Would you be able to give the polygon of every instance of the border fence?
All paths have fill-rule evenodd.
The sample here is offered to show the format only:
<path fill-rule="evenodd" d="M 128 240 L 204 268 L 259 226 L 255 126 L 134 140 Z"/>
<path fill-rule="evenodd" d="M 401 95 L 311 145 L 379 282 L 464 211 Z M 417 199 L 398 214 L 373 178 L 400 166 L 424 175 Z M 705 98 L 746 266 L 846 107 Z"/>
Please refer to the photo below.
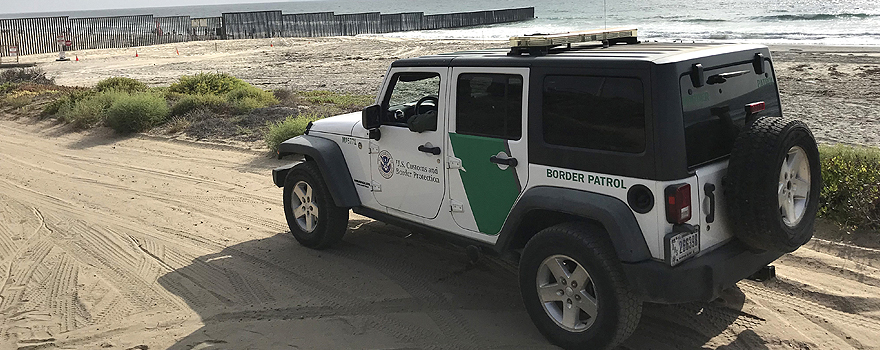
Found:
<path fill-rule="evenodd" d="M 529 20 L 534 18 L 534 7 L 456 13 L 425 15 L 421 12 L 386 14 L 375 12 L 348 14 L 335 14 L 331 12 L 284 14 L 279 11 L 231 12 L 218 17 L 194 18 L 187 16 L 155 17 L 151 15 L 141 15 L 85 18 L 53 17 L 0 19 L 0 57 L 56 52 L 62 49 L 71 50 L 132 47 L 200 40 L 246 39 L 255 38 L 349 36 L 361 34 L 376 34 L 405 31 L 444 29 L 494 24 Z"/>

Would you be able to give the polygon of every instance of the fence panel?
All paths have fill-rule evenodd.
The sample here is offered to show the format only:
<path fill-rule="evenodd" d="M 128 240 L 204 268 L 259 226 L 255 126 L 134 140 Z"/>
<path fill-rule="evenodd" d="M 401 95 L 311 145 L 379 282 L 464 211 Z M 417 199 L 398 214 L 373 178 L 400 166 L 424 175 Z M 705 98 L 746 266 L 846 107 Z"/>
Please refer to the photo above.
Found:
<path fill-rule="evenodd" d="M 380 33 L 385 33 L 407 31 L 422 30 L 422 22 L 423 12 L 412 12 L 410 13 L 382 14 L 380 18 Z"/>
<path fill-rule="evenodd" d="M 352 36 L 360 34 L 364 34 L 379 33 L 380 21 L 380 12 L 372 12 L 370 13 L 347 14 L 335 15 L 335 21 L 340 31 L 339 35 Z"/>
<path fill-rule="evenodd" d="M 222 17 L 209 17 L 205 18 L 191 18 L 190 35 L 190 40 L 214 40 L 223 38 L 222 27 L 223 29 L 222 21 Z"/>
<path fill-rule="evenodd" d="M 87 49 L 122 48 L 150 45 L 157 43 L 157 30 L 156 23 L 152 15 L 133 15 L 131 16 L 76 18 L 69 19 L 71 34 L 72 48 L 76 50 Z"/>
<path fill-rule="evenodd" d="M 27 55 L 54 52 L 58 52 L 60 48 L 56 41 L 59 35 L 68 40 L 69 36 L 68 17 L 64 16 L 57 17 L 24 18 L 14 19 L 0 19 L 0 45 L 7 46 L 17 46 L 18 50 L 18 55 Z M 9 54 L 6 49 L 1 54 L 5 56 Z"/>
<path fill-rule="evenodd" d="M 245 12 L 223 13 L 223 24 L 227 40 L 228 39 L 265 38 L 280 37 L 284 29 L 283 18 L 281 11 L 257 11 L 253 12 Z"/>
<path fill-rule="evenodd" d="M 191 26 L 192 22 L 189 16 L 172 16 L 168 17 L 154 17 L 154 21 L 156 24 L 156 43 L 160 44 L 167 43 L 185 42 L 188 41 L 188 34 L 191 30 Z"/>

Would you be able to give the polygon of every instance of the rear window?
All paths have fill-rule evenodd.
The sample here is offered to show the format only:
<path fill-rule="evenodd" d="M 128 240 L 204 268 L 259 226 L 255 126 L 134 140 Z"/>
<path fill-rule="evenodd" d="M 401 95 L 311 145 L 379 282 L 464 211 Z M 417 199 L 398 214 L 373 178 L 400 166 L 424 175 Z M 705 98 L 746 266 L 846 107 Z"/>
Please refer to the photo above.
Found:
<path fill-rule="evenodd" d="M 543 118 L 543 139 L 548 144 L 589 149 L 633 153 L 640 153 L 644 151 L 646 141 L 644 96 L 642 82 L 636 78 L 585 76 L 559 76 L 548 76 L 544 79 L 542 112 Z"/>
<path fill-rule="evenodd" d="M 758 113 L 757 116 L 780 116 L 781 112 L 773 72 L 769 64 L 765 64 L 766 74 L 756 74 L 750 62 L 733 66 L 706 70 L 704 75 L 708 81 L 719 74 L 730 76 L 719 83 L 721 79 L 715 78 L 713 84 L 706 84 L 698 88 L 694 88 L 690 76 L 686 74 L 680 78 L 683 117 L 688 167 L 691 168 L 723 158 L 729 155 L 738 134 L 745 125 L 746 118 L 745 105 L 756 102 L 764 102 L 766 106 L 764 111 Z"/>

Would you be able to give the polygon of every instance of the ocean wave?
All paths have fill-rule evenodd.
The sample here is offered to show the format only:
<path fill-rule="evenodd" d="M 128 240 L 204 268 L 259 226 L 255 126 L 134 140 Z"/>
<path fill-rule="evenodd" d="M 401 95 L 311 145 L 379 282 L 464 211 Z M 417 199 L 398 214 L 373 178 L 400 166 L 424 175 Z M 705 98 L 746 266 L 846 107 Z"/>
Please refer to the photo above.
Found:
<path fill-rule="evenodd" d="M 878 14 L 854 13 L 842 13 L 838 14 L 796 14 L 777 15 L 752 17 L 752 19 L 760 21 L 790 21 L 813 20 L 824 20 L 847 19 L 854 18 L 863 19 L 875 17 L 880 17 Z"/>
<path fill-rule="evenodd" d="M 694 23 L 713 23 L 722 22 L 726 22 L 729 20 L 719 19 L 709 19 L 698 18 L 694 19 L 679 19 L 673 20 L 677 22 Z"/>

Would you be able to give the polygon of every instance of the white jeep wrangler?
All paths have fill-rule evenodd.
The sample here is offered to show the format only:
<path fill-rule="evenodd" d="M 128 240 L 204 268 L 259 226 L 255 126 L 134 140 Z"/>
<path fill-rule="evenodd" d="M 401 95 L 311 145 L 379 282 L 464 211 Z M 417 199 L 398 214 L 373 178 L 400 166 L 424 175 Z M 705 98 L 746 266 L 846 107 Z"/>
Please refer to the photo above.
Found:
<path fill-rule="evenodd" d="M 642 302 L 673 303 L 708 300 L 811 239 L 821 185 L 818 150 L 810 130 L 800 121 L 783 118 L 769 49 L 761 45 L 637 43 L 635 29 L 512 38 L 512 48 L 462 52 L 398 60 L 391 65 L 375 104 L 361 112 L 326 118 L 310 125 L 305 135 L 284 141 L 278 156 L 299 155 L 305 160 L 273 170 L 274 183 L 283 189 L 285 212 L 291 232 L 302 245 L 317 249 L 330 247 L 344 236 L 350 211 L 381 221 L 457 238 L 498 253 L 515 253 L 519 262 L 519 278 L 524 305 L 538 329 L 552 342 L 565 348 L 607 349 L 625 340 L 638 324 Z M 579 41 L 605 40 L 600 44 L 570 45 Z"/>

